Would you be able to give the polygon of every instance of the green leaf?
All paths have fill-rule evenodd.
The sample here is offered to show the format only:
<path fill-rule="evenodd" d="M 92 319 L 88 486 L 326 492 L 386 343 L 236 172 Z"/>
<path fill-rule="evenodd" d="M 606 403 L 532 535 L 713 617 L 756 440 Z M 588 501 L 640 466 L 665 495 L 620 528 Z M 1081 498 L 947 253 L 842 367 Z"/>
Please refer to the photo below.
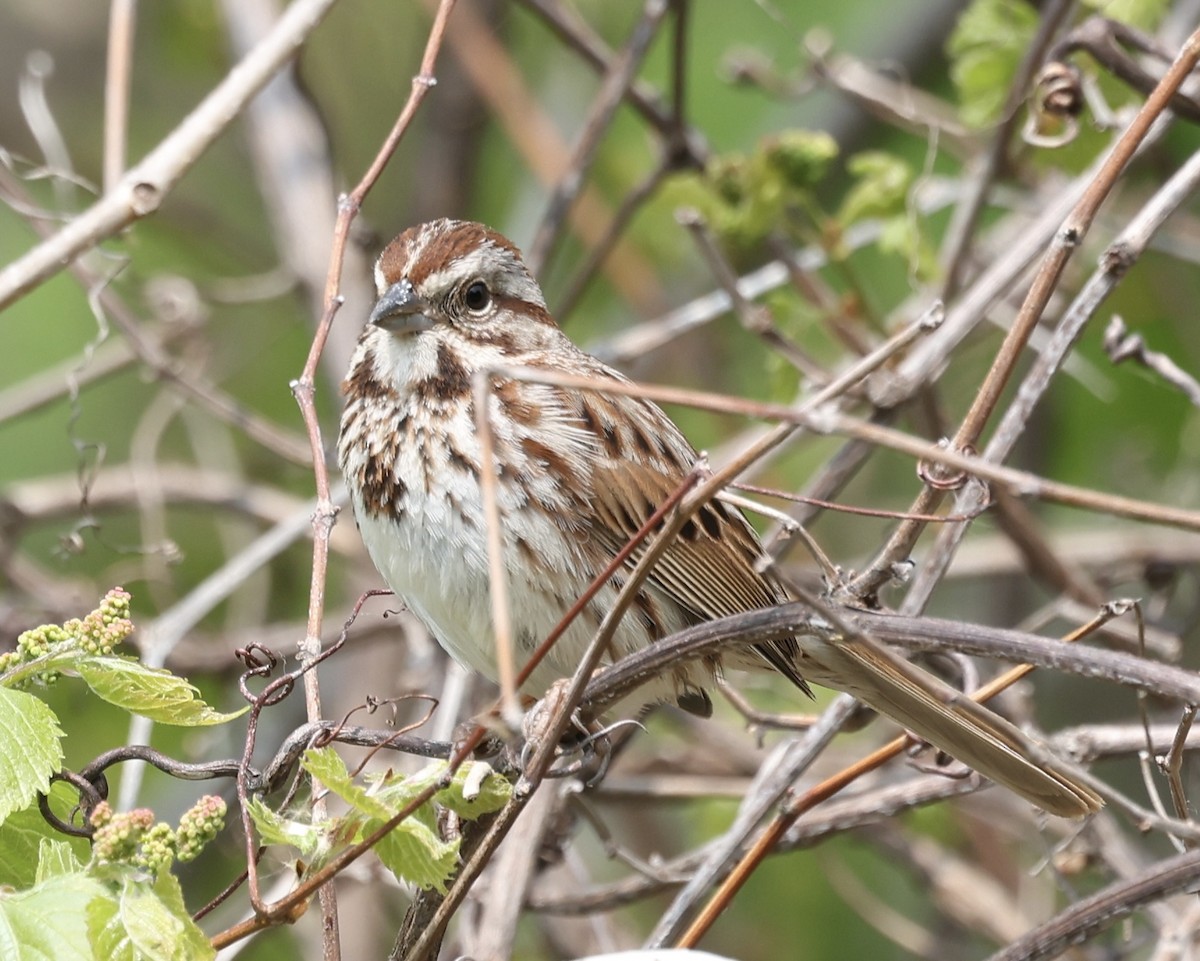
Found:
<path fill-rule="evenodd" d="M 216 711 L 200 699 L 198 690 L 186 680 L 163 670 L 152 669 L 131 658 L 114 655 L 83 658 L 73 668 L 96 694 L 108 703 L 163 724 L 186 726 L 208 726 L 226 722 L 240 715 L 244 710 L 227 714 Z"/>
<path fill-rule="evenodd" d="M 162 872 L 154 883 L 153 890 L 159 901 L 182 925 L 178 941 L 176 958 L 180 961 L 206 961 L 215 957 L 216 952 L 208 938 L 192 919 L 184 901 L 181 887 L 177 877 L 169 872 Z"/>
<path fill-rule="evenodd" d="M 935 276 L 937 271 L 937 261 L 936 254 L 926 242 L 917 222 L 907 214 L 900 214 L 884 220 L 877 246 L 882 252 L 899 254 L 906 260 L 910 274 L 921 280 L 927 280 Z"/>
<path fill-rule="evenodd" d="M 35 883 L 40 884 L 55 878 L 83 872 L 84 863 L 77 857 L 69 844 L 64 841 L 50 838 L 42 838 L 40 843 L 37 872 Z"/>
<path fill-rule="evenodd" d="M 87 933 L 94 957 L 114 961 L 137 961 L 135 951 L 121 917 L 119 902 L 114 898 L 95 898 L 87 907 Z"/>
<path fill-rule="evenodd" d="M 909 187 L 913 176 L 911 168 L 899 157 L 880 151 L 867 151 L 851 157 L 847 163 L 847 170 L 856 178 L 856 182 L 846 195 L 838 215 L 838 222 L 844 227 L 867 218 L 891 216 L 904 211 Z"/>
<path fill-rule="evenodd" d="M 459 840 L 445 841 L 439 836 L 434 828 L 415 816 L 404 820 L 379 840 L 374 849 L 381 862 L 399 878 L 423 888 L 433 888 L 442 893 L 446 892 L 446 883 L 452 875 L 458 863 Z M 366 837 L 381 827 L 384 822 L 371 819 L 364 826 L 361 836 Z"/>
<path fill-rule="evenodd" d="M 329 825 L 330 835 L 356 843 L 372 834 L 413 801 L 417 794 L 440 781 L 446 768 L 445 763 L 431 764 L 415 775 L 377 774 L 367 777 L 368 789 L 353 782 L 342 760 L 331 747 L 307 751 L 301 763 L 308 772 L 365 818 L 351 816 Z M 377 842 L 374 849 L 381 862 L 399 878 L 421 887 L 443 891 L 457 864 L 459 841 L 444 841 L 438 833 L 433 805 L 426 802 Z M 457 791 L 461 804 L 462 784 L 467 772 L 460 770 L 456 788 L 453 783 L 447 792 Z M 495 802 L 495 790 L 489 789 L 483 804 Z M 484 813 L 483 807 L 476 807 L 476 813 Z"/>
<path fill-rule="evenodd" d="M 178 880 L 168 872 L 163 872 L 156 881 L 152 882 L 128 874 L 122 879 L 120 897 L 98 899 L 90 904 L 87 912 L 88 932 L 95 958 L 119 961 L 204 961 L 216 956 L 211 944 L 187 914 Z"/>
<path fill-rule="evenodd" d="M 511 798 L 511 783 L 482 762 L 467 762 L 458 769 L 448 786 L 442 787 L 433 796 L 434 802 L 470 819 L 498 810 Z M 424 790 L 442 780 L 448 765 L 439 761 L 430 764 L 412 775 L 400 776 L 392 772 L 367 774 L 366 778 L 373 797 L 395 813 Z M 472 773 L 476 775 L 472 788 L 473 796 L 469 799 L 463 795 Z"/>
<path fill-rule="evenodd" d="M 314 778 L 356 810 L 368 816 L 386 821 L 400 809 L 400 805 L 390 806 L 370 794 L 367 790 L 353 782 L 343 761 L 332 746 L 307 750 L 301 760 L 301 766 Z"/>
<path fill-rule="evenodd" d="M 482 779 L 473 785 L 473 796 L 469 799 L 464 796 L 464 788 L 469 777 L 480 766 L 487 767 L 483 761 L 465 763 L 456 773 L 450 785 L 435 795 L 435 802 L 472 821 L 482 815 L 497 811 L 511 799 L 512 785 L 506 778 L 490 770 Z"/>
<path fill-rule="evenodd" d="M 1036 9 L 1024 0 L 975 0 L 960 17 L 947 43 L 951 78 L 957 89 L 964 123 L 979 127 L 991 125 L 998 120 L 1022 56 L 1027 49 L 1037 28 L 1038 16 Z"/>
<path fill-rule="evenodd" d="M 800 190 L 811 190 L 823 180 L 838 152 L 837 141 L 826 132 L 797 129 L 785 131 L 777 136 L 764 140 L 760 148 L 764 162 L 781 175 L 790 188 Z"/>
<path fill-rule="evenodd" d="M 89 906 L 94 900 L 107 898 L 108 894 L 100 882 L 81 874 L 70 874 L 53 878 L 26 891 L 14 892 L 0 892 L 0 958 L 11 961 L 92 961 L 94 956 L 89 940 L 88 927 Z"/>
<path fill-rule="evenodd" d="M 1092 8 L 1105 17 L 1123 22 L 1148 31 L 1154 29 L 1158 26 L 1169 7 L 1169 0 L 1083 0 L 1083 5 Z"/>
<path fill-rule="evenodd" d="M 61 742 L 63 735 L 54 712 L 39 698 L 29 693 L 0 688 L 0 824 L 15 811 L 28 807 L 39 793 L 47 793 L 51 775 L 60 769 L 63 757 Z"/>
<path fill-rule="evenodd" d="M 37 881 L 42 840 L 52 840 L 68 845 L 80 860 L 87 860 L 89 847 L 86 839 L 65 837 L 47 823 L 36 804 L 10 814 L 0 827 L 0 884 L 19 889 L 31 888 Z M 66 819 L 77 799 L 71 788 L 60 782 L 55 782 L 50 788 L 50 807 L 61 818 Z"/>
<path fill-rule="evenodd" d="M 258 798 L 251 798 L 247 808 L 262 842 L 268 845 L 286 845 L 296 848 L 306 860 L 323 861 L 330 853 L 329 822 L 316 824 L 288 818 L 271 809 Z"/>
<path fill-rule="evenodd" d="M 182 935 L 182 924 L 158 898 L 147 882 L 130 880 L 126 881 L 121 893 L 119 912 L 121 922 L 135 951 L 149 958 L 176 958 L 176 946 Z"/>
<path fill-rule="evenodd" d="M 168 872 L 163 872 L 154 883 L 130 879 L 126 881 L 120 897 L 120 917 L 132 945 L 138 955 L 147 959 L 171 959 L 175 961 L 195 961 L 215 957 L 215 951 L 187 914 L 177 879 Z"/>

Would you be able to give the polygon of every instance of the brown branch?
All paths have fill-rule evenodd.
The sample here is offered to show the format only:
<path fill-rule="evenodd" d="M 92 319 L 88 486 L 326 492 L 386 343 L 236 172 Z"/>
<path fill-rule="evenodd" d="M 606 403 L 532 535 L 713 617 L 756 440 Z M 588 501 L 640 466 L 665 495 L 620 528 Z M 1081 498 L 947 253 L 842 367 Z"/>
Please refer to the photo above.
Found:
<path fill-rule="evenodd" d="M 991 956 L 987 961 L 1039 961 L 1056 957 L 1069 947 L 1087 940 L 1140 907 L 1154 903 L 1171 895 L 1184 893 L 1193 888 L 1200 876 L 1200 851 L 1193 851 L 1157 862 L 1134 879 L 1119 881 L 1069 907 L 1050 921 L 1036 927 Z"/>
<path fill-rule="evenodd" d="M 291 60 L 337 0 L 297 0 L 289 6 L 270 35 L 226 75 L 225 79 L 153 150 L 89 209 L 71 219 L 60 231 L 0 271 L 0 311 L 45 281 L 83 253 L 137 220 L 156 211 L 177 183 L 278 69 Z"/>

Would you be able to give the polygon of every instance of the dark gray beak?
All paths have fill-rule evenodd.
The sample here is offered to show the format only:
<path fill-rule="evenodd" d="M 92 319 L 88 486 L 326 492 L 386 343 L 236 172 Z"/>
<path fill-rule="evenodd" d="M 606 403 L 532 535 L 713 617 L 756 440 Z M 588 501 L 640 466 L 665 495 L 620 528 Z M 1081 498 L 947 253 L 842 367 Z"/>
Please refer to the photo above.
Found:
<path fill-rule="evenodd" d="M 411 333 L 429 329 L 434 325 L 425 313 L 427 305 L 417 293 L 408 279 L 402 279 L 388 288 L 378 300 L 370 316 L 370 322 L 379 327 L 393 333 Z"/>

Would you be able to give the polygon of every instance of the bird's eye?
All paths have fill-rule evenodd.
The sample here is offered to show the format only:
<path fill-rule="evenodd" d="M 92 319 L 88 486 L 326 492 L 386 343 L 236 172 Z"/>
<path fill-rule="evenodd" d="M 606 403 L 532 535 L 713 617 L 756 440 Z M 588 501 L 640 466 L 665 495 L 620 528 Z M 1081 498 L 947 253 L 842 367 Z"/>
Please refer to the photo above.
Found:
<path fill-rule="evenodd" d="M 467 287 L 464 297 L 464 302 L 468 309 L 477 312 L 485 310 L 491 304 L 491 294 L 486 284 L 482 281 L 474 281 Z"/>

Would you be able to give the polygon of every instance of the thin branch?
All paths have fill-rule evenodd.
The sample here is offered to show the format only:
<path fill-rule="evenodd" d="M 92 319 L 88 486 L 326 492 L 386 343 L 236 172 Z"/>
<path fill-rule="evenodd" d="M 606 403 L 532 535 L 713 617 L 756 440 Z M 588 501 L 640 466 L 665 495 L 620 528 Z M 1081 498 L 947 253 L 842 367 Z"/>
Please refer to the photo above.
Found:
<path fill-rule="evenodd" d="M 195 401 L 217 418 L 243 431 L 246 435 L 277 455 L 293 463 L 308 466 L 311 456 L 303 440 L 251 410 L 215 385 L 197 376 L 168 353 L 165 346 L 169 337 L 185 337 L 190 331 L 185 328 L 155 336 L 145 330 L 142 321 L 110 285 L 110 278 L 102 276 L 77 259 L 66 266 L 69 272 L 87 292 L 95 310 L 102 311 L 104 320 L 110 320 L 121 332 L 130 348 L 150 371 L 184 397 Z M 22 201 L 28 200 L 28 193 L 8 169 L 0 164 L 0 190 L 9 197 Z M 30 224 L 40 235 L 49 236 L 49 226 L 40 219 L 27 215 Z M 78 376 L 86 383 L 89 372 L 86 368 L 79 376 L 72 370 L 70 376 Z M 40 399 L 45 399 L 47 392 L 43 387 Z"/>
<path fill-rule="evenodd" d="M 337 0 L 297 0 L 289 6 L 270 35 L 228 73 L 222 82 L 147 156 L 127 172 L 120 182 L 87 210 L 74 217 L 57 233 L 0 271 L 0 311 L 54 275 L 72 260 L 137 220 L 156 211 L 173 188 L 276 71 L 296 54 Z"/>
<path fill-rule="evenodd" d="M 998 463 L 1006 459 L 1024 434 L 1035 407 L 1044 395 L 1089 321 L 1146 248 L 1153 237 L 1170 216 L 1200 187 L 1200 154 L 1193 154 L 1139 211 L 1099 258 L 1099 265 L 1066 311 L 1050 339 L 1025 377 L 982 454 L 983 459 Z M 968 522 L 941 529 L 933 549 L 911 584 L 903 609 L 910 614 L 923 607 L 951 561 L 968 528 Z M 981 492 L 969 484 L 957 495 L 954 510 L 960 513 L 979 508 Z"/>
<path fill-rule="evenodd" d="M 111 0 L 106 62 L 103 185 L 105 192 L 113 190 L 125 169 L 134 35 L 136 27 L 137 0 Z"/>
<path fill-rule="evenodd" d="M 643 13 L 626 47 L 610 61 L 606 76 L 596 97 L 582 132 L 574 148 L 566 173 L 550 197 L 546 213 L 533 241 L 526 250 L 526 261 L 534 275 L 542 272 L 549 254 L 555 247 L 569 208 L 580 189 L 595 158 L 602 137 L 611 123 L 658 31 L 660 25 L 670 8 L 668 0 L 645 0 Z"/>
<path fill-rule="evenodd" d="M 1188 704 L 1200 704 L 1200 676 L 1190 671 L 1116 651 L 1077 645 L 1012 630 L 927 617 L 908 617 L 841 609 L 838 614 L 858 633 L 907 649 L 945 651 L 1015 662 L 1126 685 Z M 691 627 L 602 669 L 587 688 L 588 709 L 598 713 L 660 674 L 669 664 L 715 655 L 731 645 L 746 646 L 788 637 L 811 635 L 835 644 L 842 633 L 807 603 L 793 602 L 771 608 L 734 615 Z"/>
<path fill-rule="evenodd" d="M 799 425 L 819 434 L 839 434 L 886 447 L 958 472 L 1009 487 L 1016 495 L 1051 501 L 1071 506 L 1191 530 L 1200 530 L 1200 512 L 1096 491 L 1054 481 L 1030 473 L 989 463 L 977 456 L 969 456 L 869 421 L 832 411 L 811 399 L 801 407 L 756 402 L 699 391 L 633 382 L 618 382 L 523 368 L 498 368 L 495 373 L 509 378 L 691 406 L 701 409 L 781 421 L 786 425 L 770 432 L 749 450 L 741 468 L 784 440 Z M 845 376 L 829 386 L 840 392 L 846 388 Z M 814 398 L 829 399 L 824 388 Z"/>
<path fill-rule="evenodd" d="M 1105 330 L 1103 340 L 1104 349 L 1114 365 L 1131 359 L 1156 374 L 1169 385 L 1183 393 L 1193 406 L 1200 407 L 1200 381 L 1184 370 L 1166 354 L 1149 349 L 1142 335 L 1130 333 L 1123 320 L 1114 314 Z"/>
<path fill-rule="evenodd" d="M 990 957 L 987 961 L 1039 961 L 1056 957 L 1072 945 L 1078 944 L 1094 936 L 1138 908 L 1192 889 L 1200 878 L 1200 852 L 1193 851 L 1157 862 L 1136 878 L 1117 882 L 1074 904 L 1049 921 L 1032 929 Z"/>

